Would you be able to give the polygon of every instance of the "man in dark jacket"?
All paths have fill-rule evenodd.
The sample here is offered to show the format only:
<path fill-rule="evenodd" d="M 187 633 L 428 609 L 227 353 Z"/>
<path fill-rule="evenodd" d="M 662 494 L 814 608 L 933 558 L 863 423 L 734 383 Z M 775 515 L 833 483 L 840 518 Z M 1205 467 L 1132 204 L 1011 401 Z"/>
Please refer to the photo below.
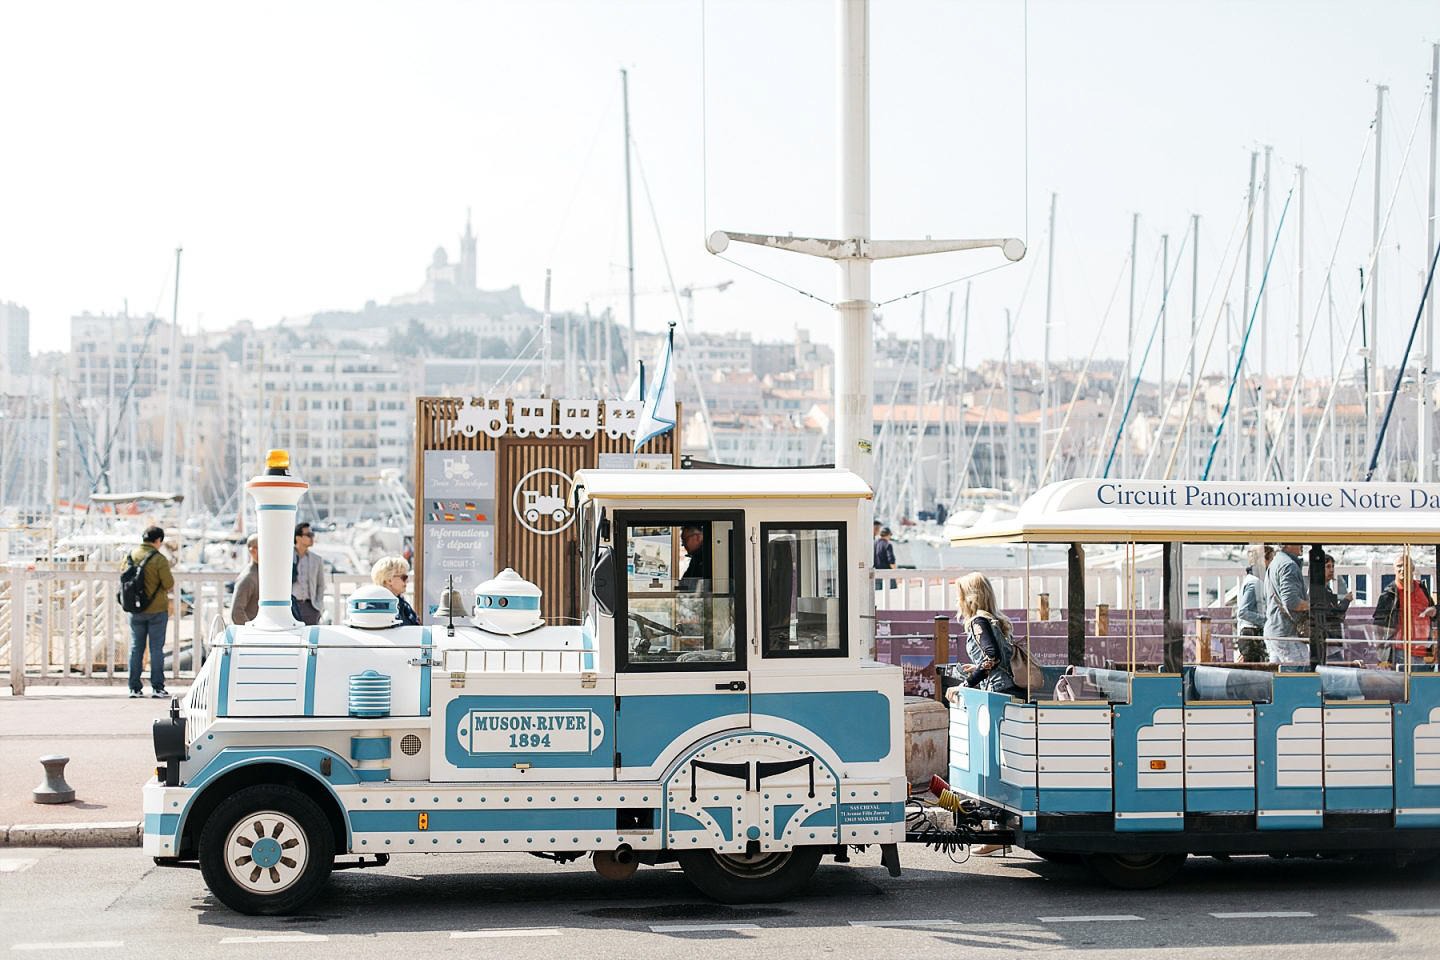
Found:
<path fill-rule="evenodd" d="M 130 614 L 132 642 L 129 657 L 129 689 L 131 698 L 142 697 L 141 671 L 148 641 L 151 668 L 150 672 L 151 696 L 158 699 L 166 698 L 164 671 L 164 646 L 169 617 L 169 592 L 175 584 L 168 560 L 160 550 L 165 534 L 161 528 L 153 526 L 144 531 L 142 544 L 130 554 L 129 563 L 142 566 L 141 581 L 144 592 L 150 600 L 140 612 Z"/>
<path fill-rule="evenodd" d="M 874 558 L 873 569 L 878 570 L 894 569 L 896 565 L 894 548 L 891 540 L 892 532 L 888 526 L 879 526 L 878 520 L 875 525 L 879 528 L 874 544 Z M 875 583 L 875 590 L 881 590 L 881 581 L 877 579 Z M 892 590 L 897 586 L 897 581 L 890 580 L 889 585 Z"/>
<path fill-rule="evenodd" d="M 682 528 L 681 541 L 687 557 L 687 564 L 677 586 L 679 592 L 705 592 L 709 590 L 712 577 L 710 561 L 709 545 L 706 540 L 704 527 L 698 524 L 687 524 Z"/>
<path fill-rule="evenodd" d="M 247 541 L 249 560 L 249 568 L 235 581 L 231 611 L 231 621 L 236 625 L 246 624 L 254 620 L 258 613 L 258 578 L 259 574 L 258 557 L 258 535 L 252 534 Z"/>

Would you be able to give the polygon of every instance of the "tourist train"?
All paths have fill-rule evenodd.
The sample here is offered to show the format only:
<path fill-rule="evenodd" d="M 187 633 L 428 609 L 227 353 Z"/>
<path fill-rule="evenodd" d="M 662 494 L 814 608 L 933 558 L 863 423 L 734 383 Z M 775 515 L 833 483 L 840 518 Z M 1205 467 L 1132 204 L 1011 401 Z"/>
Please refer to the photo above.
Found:
<path fill-rule="evenodd" d="M 292 912 L 316 895 L 333 869 L 383 864 L 393 853 L 525 851 L 564 862 L 589 857 L 602 876 L 623 878 L 642 865 L 677 861 L 699 890 L 727 903 L 782 899 L 800 889 L 825 855 L 844 863 L 852 849 L 878 846 L 884 866 L 899 874 L 899 843 L 908 839 L 947 848 L 988 841 L 1026 848 L 1053 860 L 1083 860 L 1113 884 L 1135 887 L 1165 882 L 1191 854 L 1353 855 L 1372 851 L 1411 860 L 1440 851 L 1440 674 L 1416 660 L 1414 636 L 1368 645 L 1364 662 L 1329 663 L 1323 636 L 1312 636 L 1310 662 L 1238 665 L 1216 661 L 1216 638 L 1185 614 L 1184 547 L 1258 540 L 1325 545 L 1356 543 L 1434 550 L 1440 543 L 1440 512 L 1404 498 L 1390 511 L 1298 507 L 1219 510 L 1171 504 L 1111 506 L 1100 496 L 1104 481 L 1070 481 L 1040 490 L 1011 521 L 964 531 L 966 541 L 1064 548 L 1069 559 L 1066 662 L 1044 665 L 1044 682 L 1015 696 L 959 686 L 952 693 L 945 811 L 909 799 L 901 668 L 871 661 L 868 485 L 844 470 L 580 471 L 574 479 L 581 623 L 551 626 L 540 615 L 540 590 L 508 570 L 421 627 L 395 627 L 396 602 L 383 591 L 359 590 L 348 601 L 348 625 L 303 627 L 290 616 L 290 533 L 305 486 L 278 450 L 247 487 L 256 502 L 260 533 L 260 613 L 255 623 L 223 630 L 186 698 L 155 726 L 157 777 L 144 787 L 144 850 L 162 865 L 198 861 L 207 885 L 223 903 L 246 913 Z M 1159 642 L 1148 648 L 1137 602 L 1111 615 L 1129 623 L 1119 645 L 1096 629 L 1084 595 L 1087 547 L 1162 544 L 1165 585 Z M 1266 493 L 1267 484 L 1205 484 L 1210 494 Z M 1289 485 L 1311 504 L 1321 485 Z M 1029 620 L 1015 625 L 1015 644 L 1029 644 Z"/>

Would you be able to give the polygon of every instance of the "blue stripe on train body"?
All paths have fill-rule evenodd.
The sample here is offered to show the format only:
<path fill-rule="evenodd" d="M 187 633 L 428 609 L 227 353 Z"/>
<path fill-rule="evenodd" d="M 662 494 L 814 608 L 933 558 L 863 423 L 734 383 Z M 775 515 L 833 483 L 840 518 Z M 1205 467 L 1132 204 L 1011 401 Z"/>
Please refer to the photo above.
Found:
<path fill-rule="evenodd" d="M 793 722 L 810 730 L 820 742 L 827 744 L 842 762 L 858 763 L 880 761 L 889 754 L 892 746 L 889 717 L 890 699 L 878 691 L 846 691 L 842 692 L 807 692 L 756 694 L 751 697 L 751 710 L 757 725 L 763 726 L 763 716 L 772 716 Z"/>
<path fill-rule="evenodd" d="M 616 831 L 616 810 L 612 808 L 580 808 L 566 807 L 527 809 L 426 809 L 427 823 L 425 831 L 421 831 L 418 818 L 420 811 L 413 809 L 389 810 L 347 810 L 350 824 L 354 833 L 470 832 L 537 830 L 542 831 L 555 830 Z"/>
<path fill-rule="evenodd" d="M 735 715 L 737 728 L 744 727 L 748 718 L 749 696 L 742 692 L 732 693 L 632 695 L 619 697 L 618 736 L 615 749 L 620 753 L 624 767 L 648 767 L 659 761 L 671 747 L 685 745 L 679 738 L 695 727 L 719 718 Z"/>

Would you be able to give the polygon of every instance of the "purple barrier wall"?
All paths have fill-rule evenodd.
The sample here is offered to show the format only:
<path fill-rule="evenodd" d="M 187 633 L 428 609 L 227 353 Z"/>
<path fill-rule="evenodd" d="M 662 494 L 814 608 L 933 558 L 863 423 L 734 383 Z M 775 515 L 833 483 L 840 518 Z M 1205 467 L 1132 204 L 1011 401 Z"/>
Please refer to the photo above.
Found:
<path fill-rule="evenodd" d="M 949 610 L 890 610 L 876 612 L 876 659 L 903 667 L 908 695 L 933 696 L 934 650 L 934 622 L 937 615 L 950 617 L 950 663 L 967 660 L 963 626 Z M 1103 637 L 1096 634 L 1094 609 L 1086 611 L 1086 662 L 1088 666 L 1125 668 L 1133 659 L 1139 669 L 1155 669 L 1163 660 L 1163 611 L 1156 609 L 1136 610 L 1133 616 L 1134 648 L 1131 652 L 1131 618 L 1128 611 L 1111 611 L 1107 634 Z M 1064 665 L 1068 658 L 1068 624 L 1064 608 L 1052 608 L 1050 621 L 1027 621 L 1023 610 L 1003 610 L 1039 664 Z M 1331 644 L 1331 658 L 1345 661 L 1378 662 L 1383 648 L 1370 625 L 1371 607 L 1351 607 L 1343 625 L 1342 644 Z M 1232 607 L 1187 608 L 1186 621 L 1193 625 L 1202 613 L 1211 617 L 1211 659 L 1216 662 L 1231 662 L 1235 656 L 1235 623 Z M 1193 626 L 1186 640 L 1185 660 L 1193 662 L 1197 657 Z"/>

